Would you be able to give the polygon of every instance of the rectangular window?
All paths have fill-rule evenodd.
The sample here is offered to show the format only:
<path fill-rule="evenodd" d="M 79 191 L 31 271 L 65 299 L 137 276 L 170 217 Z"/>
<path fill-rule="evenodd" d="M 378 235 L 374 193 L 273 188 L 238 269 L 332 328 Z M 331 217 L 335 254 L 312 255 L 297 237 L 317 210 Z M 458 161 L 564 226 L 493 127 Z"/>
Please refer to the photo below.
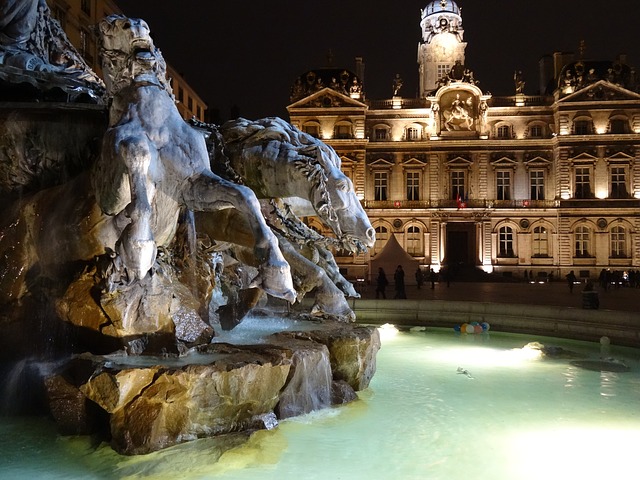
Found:
<path fill-rule="evenodd" d="M 507 170 L 500 170 L 496 172 L 497 191 L 496 191 L 498 200 L 511 200 L 511 171 Z"/>
<path fill-rule="evenodd" d="M 406 139 L 412 141 L 419 140 L 419 132 L 417 128 L 413 127 L 410 127 L 406 129 Z"/>
<path fill-rule="evenodd" d="M 575 257 L 589 257 L 590 245 L 590 230 L 586 227 L 577 227 L 575 234 Z"/>
<path fill-rule="evenodd" d="M 626 171 L 625 167 L 618 166 L 614 167 L 611 167 L 611 186 L 610 197 L 619 199 L 628 197 L 627 193 L 626 184 Z"/>
<path fill-rule="evenodd" d="M 622 227 L 613 227 L 610 234 L 611 244 L 611 257 L 616 258 L 626 258 L 626 240 L 625 229 Z"/>
<path fill-rule="evenodd" d="M 514 257 L 513 240 L 513 230 L 509 227 L 502 227 L 499 231 L 499 257 Z"/>
<path fill-rule="evenodd" d="M 190 97 L 188 97 L 188 101 L 187 103 L 188 109 L 191 113 L 193 110 L 193 99 Z"/>
<path fill-rule="evenodd" d="M 530 137 L 535 138 L 541 138 L 543 135 L 543 130 L 541 125 L 533 125 L 530 130 Z"/>
<path fill-rule="evenodd" d="M 628 133 L 628 121 L 624 119 L 613 119 L 610 123 L 610 133 L 613 134 L 623 134 Z"/>
<path fill-rule="evenodd" d="M 503 139 L 507 139 L 511 137 L 511 131 L 510 127 L 506 125 L 503 125 L 498 127 L 497 132 L 497 137 Z"/>
<path fill-rule="evenodd" d="M 334 138 L 341 139 L 347 139 L 351 138 L 351 126 L 349 125 L 343 124 L 341 125 L 336 125 L 334 129 Z"/>
<path fill-rule="evenodd" d="M 544 200 L 544 170 L 531 170 L 530 173 L 530 196 L 531 200 Z"/>
<path fill-rule="evenodd" d="M 534 257 L 548 257 L 548 234 L 546 228 L 542 227 L 536 227 L 533 231 L 533 238 L 532 253 Z"/>
<path fill-rule="evenodd" d="M 303 126 L 303 131 L 309 135 L 316 138 L 319 138 L 319 126 L 314 124 L 308 124 Z"/>
<path fill-rule="evenodd" d="M 574 124 L 574 133 L 577 135 L 588 135 L 592 134 L 592 124 L 591 120 L 577 120 Z"/>
<path fill-rule="evenodd" d="M 590 183 L 590 167 L 575 167 L 575 192 L 574 194 L 575 198 L 582 199 L 592 198 Z"/>
<path fill-rule="evenodd" d="M 451 198 L 456 200 L 465 198 L 465 171 L 461 170 L 452 170 L 451 173 Z"/>
<path fill-rule="evenodd" d="M 451 69 L 451 65 L 447 64 L 438 64 L 437 67 L 437 80 L 439 80 L 446 75 L 448 75 Z"/>
<path fill-rule="evenodd" d="M 407 200 L 412 200 L 416 201 L 420 199 L 420 172 L 406 172 L 406 184 Z"/>
<path fill-rule="evenodd" d="M 380 171 L 374 173 L 374 200 L 379 201 L 386 201 L 388 194 L 388 172 L 384 172 Z"/>
<path fill-rule="evenodd" d="M 184 100 L 184 91 L 182 87 L 180 85 L 178 88 L 178 100 L 179 102 L 183 102 Z"/>

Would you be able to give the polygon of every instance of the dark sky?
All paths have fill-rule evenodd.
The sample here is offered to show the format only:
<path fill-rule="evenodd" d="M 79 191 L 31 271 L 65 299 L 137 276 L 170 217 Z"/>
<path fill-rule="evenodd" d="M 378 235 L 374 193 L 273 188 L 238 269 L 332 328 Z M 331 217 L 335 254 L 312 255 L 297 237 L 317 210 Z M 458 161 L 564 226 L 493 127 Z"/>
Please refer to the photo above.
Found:
<path fill-rule="evenodd" d="M 274 115 L 285 117 L 291 85 L 297 76 L 310 69 L 327 66 L 327 51 L 333 51 L 334 66 L 355 70 L 354 58 L 361 55 L 365 63 L 365 92 L 369 99 L 390 98 L 393 78 L 397 72 L 404 78 L 403 97 L 415 97 L 417 85 L 417 45 L 421 38 L 420 10 L 430 2 L 426 0 L 375 1 L 371 0 L 274 0 L 270 2 L 255 0 L 182 0 L 178 1 L 138 0 L 116 0 L 126 15 L 145 19 L 150 26 L 155 43 L 162 51 L 168 62 L 181 72 L 211 108 L 218 108 L 223 118 L 228 117 L 234 104 L 241 115 L 251 119 Z M 637 32 L 640 16 L 640 0 L 457 0 L 462 10 L 466 47 L 466 64 L 473 70 L 481 88 L 497 95 L 513 95 L 513 70 L 522 70 L 527 84 L 524 93 L 535 94 L 538 89 L 538 61 L 541 56 L 558 51 L 577 51 L 581 40 L 586 41 L 585 59 L 612 60 L 619 54 L 627 53 L 629 64 L 640 66 L 640 36 Z"/>

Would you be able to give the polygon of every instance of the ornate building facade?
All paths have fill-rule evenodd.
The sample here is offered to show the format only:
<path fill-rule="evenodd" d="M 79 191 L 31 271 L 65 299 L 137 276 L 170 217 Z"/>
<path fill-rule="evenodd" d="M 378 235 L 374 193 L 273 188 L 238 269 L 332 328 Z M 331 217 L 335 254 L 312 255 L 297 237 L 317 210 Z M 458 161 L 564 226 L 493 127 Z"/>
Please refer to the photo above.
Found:
<path fill-rule="evenodd" d="M 640 99 L 638 78 L 622 57 L 614 61 L 592 61 L 558 53 L 540 59 L 541 95 L 526 95 L 519 71 L 514 74 L 514 96 L 495 97 L 480 88 L 466 65 L 461 11 L 454 0 L 434 0 L 421 13 L 422 39 L 418 47 L 420 98 L 403 98 L 396 87 L 394 97 L 382 100 L 366 100 L 362 78 L 348 70 L 324 69 L 307 72 L 295 81 L 288 110 L 291 124 L 329 143 L 342 158 L 342 169 L 352 180 L 377 233 L 376 247 L 365 256 L 337 256 L 347 276 L 369 278 L 369 265 L 393 234 L 405 251 L 418 260 L 424 269 L 471 267 L 508 276 L 553 274 L 557 278 L 573 270 L 580 277 L 595 277 L 602 269 L 627 270 L 640 268 Z"/>

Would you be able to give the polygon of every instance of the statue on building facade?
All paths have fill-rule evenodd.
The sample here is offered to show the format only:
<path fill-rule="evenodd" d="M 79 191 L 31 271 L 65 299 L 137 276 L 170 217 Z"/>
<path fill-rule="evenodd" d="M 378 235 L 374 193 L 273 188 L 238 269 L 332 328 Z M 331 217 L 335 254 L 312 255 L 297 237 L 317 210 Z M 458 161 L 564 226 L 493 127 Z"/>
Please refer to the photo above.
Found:
<path fill-rule="evenodd" d="M 400 75 L 400 74 L 397 73 L 394 78 L 392 87 L 393 95 L 393 96 L 397 96 L 403 85 L 403 81 Z"/>

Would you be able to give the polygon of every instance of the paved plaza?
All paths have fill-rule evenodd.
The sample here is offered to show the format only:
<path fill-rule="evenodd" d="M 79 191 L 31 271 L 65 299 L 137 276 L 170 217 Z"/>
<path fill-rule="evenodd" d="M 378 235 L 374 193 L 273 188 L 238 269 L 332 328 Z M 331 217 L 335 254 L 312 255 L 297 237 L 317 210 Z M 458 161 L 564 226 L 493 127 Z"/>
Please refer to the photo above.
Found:
<path fill-rule="evenodd" d="M 576 284 L 572 293 L 570 293 L 567 283 L 558 281 L 549 283 L 501 282 L 497 283 L 487 282 L 453 282 L 449 286 L 444 282 L 437 282 L 432 290 L 430 283 L 426 283 L 419 289 L 413 284 L 406 287 L 407 299 L 483 302 L 534 305 L 544 305 L 582 308 L 582 291 L 585 284 Z M 627 287 L 612 288 L 605 291 L 596 287 L 599 297 L 601 310 L 637 312 L 640 319 L 640 289 Z M 375 299 L 375 285 L 357 285 L 363 299 Z M 394 285 L 389 285 L 386 290 L 386 299 L 393 299 L 395 295 Z"/>

